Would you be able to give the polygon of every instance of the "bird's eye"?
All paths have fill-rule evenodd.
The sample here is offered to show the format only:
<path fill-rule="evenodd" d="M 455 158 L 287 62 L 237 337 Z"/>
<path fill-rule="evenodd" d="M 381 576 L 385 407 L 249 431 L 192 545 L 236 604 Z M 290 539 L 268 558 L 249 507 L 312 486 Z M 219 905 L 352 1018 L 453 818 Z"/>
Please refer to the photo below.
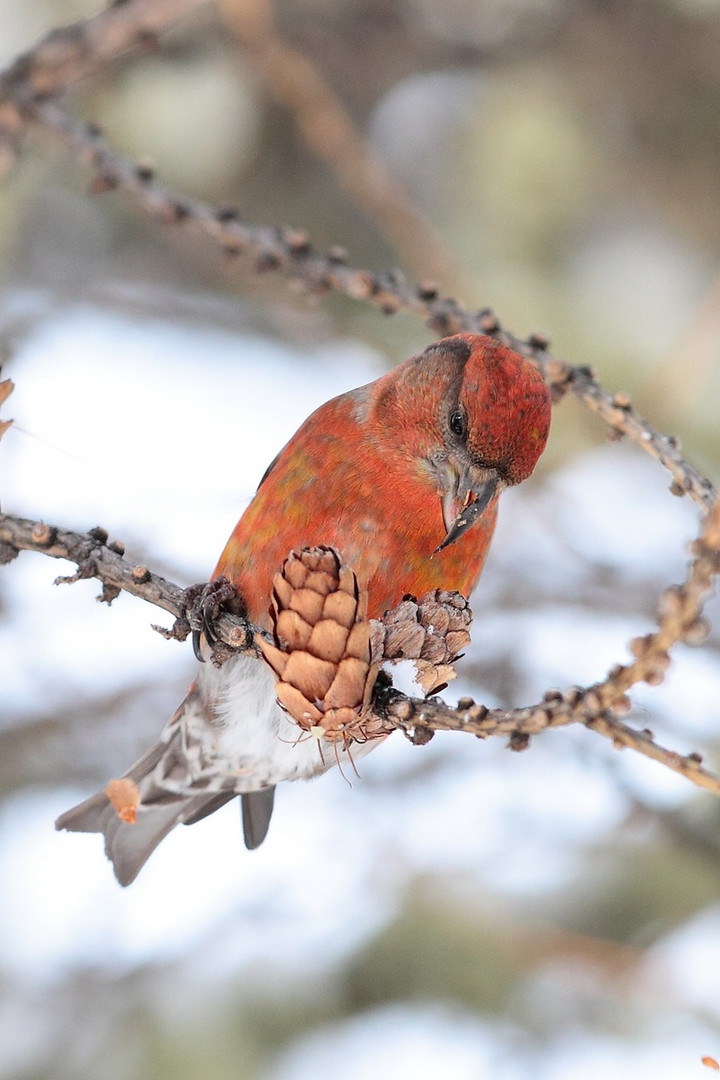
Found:
<path fill-rule="evenodd" d="M 467 430 L 464 414 L 460 410 L 456 410 L 451 413 L 449 421 L 450 427 L 453 433 L 463 440 L 466 436 Z"/>

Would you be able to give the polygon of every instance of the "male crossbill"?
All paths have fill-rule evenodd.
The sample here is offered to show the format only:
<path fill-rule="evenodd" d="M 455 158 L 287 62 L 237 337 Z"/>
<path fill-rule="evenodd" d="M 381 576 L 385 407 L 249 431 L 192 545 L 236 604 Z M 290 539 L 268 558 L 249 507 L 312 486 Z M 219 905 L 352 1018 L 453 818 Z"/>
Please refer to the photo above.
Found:
<path fill-rule="evenodd" d="M 317 545 L 330 545 L 356 574 L 359 588 L 368 592 L 368 618 L 378 618 L 408 594 L 420 596 L 436 587 L 469 595 L 483 567 L 495 525 L 500 492 L 530 476 L 546 443 L 550 419 L 550 394 L 535 366 L 495 340 L 482 335 L 462 334 L 441 340 L 372 383 L 336 397 L 314 411 L 273 461 L 226 545 L 212 578 L 226 578 L 237 588 L 251 623 L 268 629 L 273 577 L 291 551 Z M 277 782 L 316 776 L 354 750 L 351 746 L 324 745 L 324 737 L 299 738 L 299 728 L 276 702 L 274 673 L 261 659 L 237 653 L 220 667 L 204 662 L 185 700 L 163 730 L 160 739 L 121 780 L 62 815 L 55 824 L 62 830 L 104 832 L 107 854 L 122 885 L 130 884 L 161 839 L 178 823 L 191 824 L 241 794 L 246 845 L 254 848 L 265 839 Z M 355 755 L 374 744 L 355 746 Z"/>

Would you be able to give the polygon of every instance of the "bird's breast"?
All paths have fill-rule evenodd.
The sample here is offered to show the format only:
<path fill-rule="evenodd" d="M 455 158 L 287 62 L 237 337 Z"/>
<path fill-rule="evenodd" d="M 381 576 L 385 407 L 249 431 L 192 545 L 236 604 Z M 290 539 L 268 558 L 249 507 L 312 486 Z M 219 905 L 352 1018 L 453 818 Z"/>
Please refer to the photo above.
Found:
<path fill-rule="evenodd" d="M 268 627 L 273 578 L 292 550 L 319 545 L 333 546 L 369 591 L 369 615 L 379 617 L 409 593 L 418 596 L 436 587 L 469 594 L 482 568 L 495 524 L 495 507 L 492 503 L 474 526 L 452 546 L 435 553 L 445 534 L 440 494 L 435 477 L 421 460 L 410 460 L 363 439 L 329 442 L 323 438 L 298 447 L 289 443 L 236 526 L 213 575 L 227 577 L 234 582 L 245 601 L 251 621 Z"/>

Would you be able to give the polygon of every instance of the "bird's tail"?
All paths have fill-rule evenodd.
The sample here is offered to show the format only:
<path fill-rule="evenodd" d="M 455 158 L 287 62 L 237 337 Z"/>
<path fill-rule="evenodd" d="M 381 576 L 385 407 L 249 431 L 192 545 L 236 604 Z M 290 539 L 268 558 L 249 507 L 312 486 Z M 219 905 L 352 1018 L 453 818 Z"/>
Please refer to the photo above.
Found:
<path fill-rule="evenodd" d="M 235 791 L 201 791 L 196 794 L 178 793 L 179 785 L 166 786 L 159 782 L 157 767 L 162 761 L 161 776 L 181 780 L 187 775 L 187 763 L 182 747 L 180 719 L 185 708 L 193 699 L 193 690 L 166 727 L 161 738 L 123 777 L 135 793 L 132 820 L 120 813 L 108 794 L 109 788 L 96 794 L 61 815 L 55 823 L 57 829 L 78 832 L 96 832 L 104 834 L 106 855 L 112 863 L 117 880 L 124 886 L 132 882 L 162 839 L 179 823 L 193 824 L 235 797 Z"/>

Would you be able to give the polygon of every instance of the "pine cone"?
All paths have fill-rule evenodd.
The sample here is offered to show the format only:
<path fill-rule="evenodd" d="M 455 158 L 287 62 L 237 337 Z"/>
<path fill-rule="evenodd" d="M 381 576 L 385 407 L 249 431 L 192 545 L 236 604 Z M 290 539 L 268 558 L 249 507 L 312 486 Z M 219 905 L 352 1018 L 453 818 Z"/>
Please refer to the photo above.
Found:
<path fill-rule="evenodd" d="M 374 649 L 386 661 L 410 659 L 415 661 L 419 681 L 426 693 L 436 692 L 456 676 L 453 664 L 463 649 L 467 648 L 470 641 L 469 627 L 473 619 L 468 600 L 459 593 L 436 589 L 429 592 L 418 600 L 408 597 L 375 624 Z"/>
<path fill-rule="evenodd" d="M 370 623 L 366 618 L 367 592 L 360 592 L 355 574 L 345 566 L 331 547 L 314 547 L 291 553 L 281 572 L 274 576 L 272 613 L 274 644 L 257 637 L 263 656 L 277 676 L 276 694 L 279 703 L 303 729 L 330 740 L 363 741 L 383 734 L 368 708 L 379 665 L 372 656 Z"/>

